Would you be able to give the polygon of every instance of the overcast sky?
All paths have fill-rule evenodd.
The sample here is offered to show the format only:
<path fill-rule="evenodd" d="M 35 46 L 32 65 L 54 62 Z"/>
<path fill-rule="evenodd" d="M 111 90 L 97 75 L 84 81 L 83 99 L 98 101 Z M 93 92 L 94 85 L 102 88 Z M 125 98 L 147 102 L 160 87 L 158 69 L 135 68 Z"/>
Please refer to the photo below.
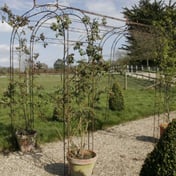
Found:
<path fill-rule="evenodd" d="M 58 0 L 59 4 L 78 8 L 93 12 L 94 12 L 110 16 L 118 18 L 123 19 L 123 15 L 122 12 L 125 7 L 131 8 L 132 5 L 137 4 L 138 4 L 138 0 L 106 0 L 108 1 L 102 0 Z M 11 29 L 8 25 L 8 24 L 0 22 L 0 66 L 9 66 L 9 43 L 10 39 Z M 26 11 L 33 7 L 33 0 L 0 0 L 0 5 L 1 7 L 6 3 L 15 14 L 21 15 Z M 38 48 L 39 50 L 41 62 L 43 62 L 52 67 L 54 62 L 57 58 L 54 58 L 54 56 L 52 56 L 53 50 L 46 52 L 45 53 L 41 51 L 41 48 Z M 37 5 L 38 4 L 53 3 L 57 2 L 54 0 L 36 0 Z"/>

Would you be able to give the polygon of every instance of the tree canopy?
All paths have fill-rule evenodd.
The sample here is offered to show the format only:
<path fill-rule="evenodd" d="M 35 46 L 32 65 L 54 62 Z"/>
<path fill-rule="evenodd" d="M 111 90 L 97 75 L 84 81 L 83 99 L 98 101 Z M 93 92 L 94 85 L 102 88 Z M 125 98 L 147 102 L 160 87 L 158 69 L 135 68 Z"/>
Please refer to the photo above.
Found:
<path fill-rule="evenodd" d="M 143 63 L 148 64 L 150 63 L 157 66 L 162 67 L 161 60 L 163 61 L 167 58 L 168 59 L 169 57 L 172 61 L 176 54 L 175 50 L 176 42 L 176 21 L 175 23 L 176 15 L 176 3 L 172 3 L 172 0 L 170 0 L 168 4 L 163 0 L 151 2 L 150 0 L 140 0 L 138 5 L 134 5 L 131 9 L 125 8 L 123 13 L 128 20 L 133 23 L 127 23 L 128 27 L 128 31 L 127 40 L 129 44 L 123 47 L 126 51 L 127 49 L 131 58 L 131 62 Z"/>

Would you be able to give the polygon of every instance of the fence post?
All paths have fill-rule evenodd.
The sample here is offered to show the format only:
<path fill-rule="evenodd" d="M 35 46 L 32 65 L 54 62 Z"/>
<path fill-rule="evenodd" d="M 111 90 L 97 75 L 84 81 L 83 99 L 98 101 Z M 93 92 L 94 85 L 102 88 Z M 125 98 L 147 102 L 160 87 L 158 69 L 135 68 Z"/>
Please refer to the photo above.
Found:
<path fill-rule="evenodd" d="M 127 90 L 127 71 L 125 71 L 124 78 L 124 90 Z"/>

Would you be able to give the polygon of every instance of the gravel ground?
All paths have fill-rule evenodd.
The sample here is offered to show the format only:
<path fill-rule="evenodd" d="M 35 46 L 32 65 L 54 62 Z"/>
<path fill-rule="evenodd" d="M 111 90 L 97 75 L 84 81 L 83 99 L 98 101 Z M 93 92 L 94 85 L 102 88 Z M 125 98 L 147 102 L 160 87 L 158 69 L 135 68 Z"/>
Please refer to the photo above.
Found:
<path fill-rule="evenodd" d="M 94 169 L 93 176 L 136 176 L 138 175 L 144 160 L 147 154 L 153 149 L 154 145 L 155 138 L 153 136 L 154 123 L 153 122 L 153 117 L 147 118 L 122 124 L 117 126 L 112 127 L 105 130 L 95 132 L 94 136 L 95 140 L 94 144 L 95 146 L 95 150 L 98 155 L 98 159 L 96 165 Z M 23 155 L 22 153 L 18 152 L 11 153 L 5 156 L 0 154 L 0 175 L 3 176 L 52 176 L 50 175 L 64 176 L 63 171 L 64 166 L 63 155 L 63 142 L 55 142 L 53 143 L 49 143 L 41 146 L 41 151 L 36 152 L 32 154 L 27 154 Z"/>

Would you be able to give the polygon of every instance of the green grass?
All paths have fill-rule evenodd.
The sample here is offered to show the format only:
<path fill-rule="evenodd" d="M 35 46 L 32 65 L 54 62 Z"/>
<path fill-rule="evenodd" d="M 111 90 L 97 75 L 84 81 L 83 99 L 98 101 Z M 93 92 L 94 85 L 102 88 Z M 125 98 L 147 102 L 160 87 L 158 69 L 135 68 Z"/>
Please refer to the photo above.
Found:
<path fill-rule="evenodd" d="M 141 80 L 134 78 L 128 78 L 128 89 L 123 91 L 125 103 L 125 110 L 120 112 L 114 111 L 109 111 L 107 102 L 108 98 L 108 95 L 106 91 L 108 85 L 114 81 L 118 81 L 123 89 L 124 85 L 124 77 L 120 75 L 114 75 L 113 78 L 108 79 L 106 74 L 103 79 L 101 79 L 96 88 L 104 90 L 102 94 L 101 94 L 99 102 L 96 105 L 96 121 L 95 119 L 96 128 L 99 129 L 125 122 L 146 117 L 153 114 L 155 109 L 154 108 L 155 90 L 146 88 L 153 84 L 152 82 L 145 80 Z M 43 102 L 42 106 L 44 106 L 42 110 L 44 117 L 38 117 L 38 114 L 36 114 L 35 123 L 35 129 L 37 130 L 39 143 L 43 143 L 50 142 L 60 139 L 62 139 L 63 133 L 63 123 L 56 121 L 52 121 L 52 113 L 55 105 L 50 102 L 48 103 Z M 1 105 L 0 108 L 0 150 L 11 147 L 10 138 L 10 127 L 11 123 L 10 119 L 8 115 L 10 110 Z M 44 74 L 35 76 L 35 81 L 37 85 L 41 85 L 44 89 L 43 90 L 44 93 L 49 93 L 49 98 L 55 90 L 59 83 L 60 84 L 62 80 L 60 76 L 56 75 L 51 75 Z M 8 83 L 8 78 L 0 78 L 0 86 L 1 84 L 0 93 L 0 97 L 2 96 L 3 92 L 6 88 Z M 20 119 L 14 119 L 15 123 L 18 123 Z"/>
<path fill-rule="evenodd" d="M 0 78 L 0 95 L 6 90 L 8 83 L 8 77 L 7 76 L 3 76 L 1 77 Z"/>
<path fill-rule="evenodd" d="M 151 115 L 154 113 L 154 101 L 155 93 L 154 89 L 147 89 L 147 87 L 153 84 L 152 82 L 145 80 L 141 80 L 134 78 L 128 78 L 128 89 L 123 91 L 125 102 L 125 110 L 124 110 L 120 112 L 114 112 L 109 110 L 107 106 L 108 105 L 104 105 L 104 108 L 96 111 L 101 115 L 98 118 L 102 125 L 106 127 L 124 122 L 141 118 Z M 114 79 L 120 82 L 122 89 L 124 86 L 124 80 L 123 76 L 118 76 Z M 105 96 L 102 102 L 106 102 L 107 98 Z"/>

